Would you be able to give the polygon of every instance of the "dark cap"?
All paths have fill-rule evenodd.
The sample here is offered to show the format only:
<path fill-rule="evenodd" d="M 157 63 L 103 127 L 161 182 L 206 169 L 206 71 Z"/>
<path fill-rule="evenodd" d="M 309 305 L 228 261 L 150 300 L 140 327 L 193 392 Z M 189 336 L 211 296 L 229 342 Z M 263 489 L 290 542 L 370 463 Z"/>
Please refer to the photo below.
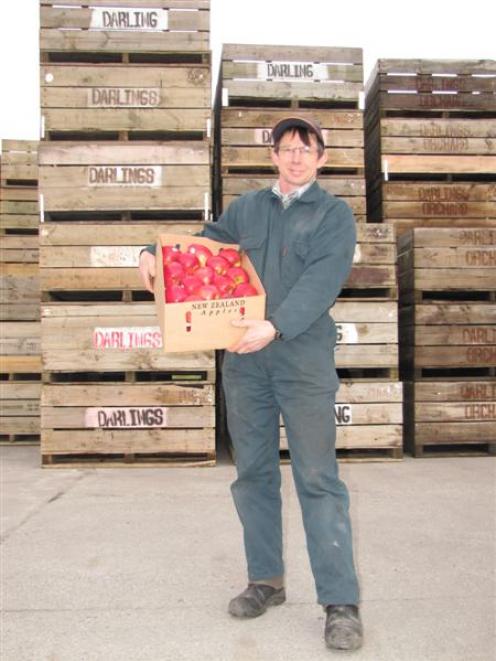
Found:
<path fill-rule="evenodd" d="M 308 130 L 315 135 L 317 140 L 324 149 L 325 147 L 324 139 L 320 126 L 313 120 L 307 117 L 298 116 L 289 116 L 280 120 L 272 129 L 272 137 L 273 143 L 277 142 L 287 130 L 301 128 Z"/>

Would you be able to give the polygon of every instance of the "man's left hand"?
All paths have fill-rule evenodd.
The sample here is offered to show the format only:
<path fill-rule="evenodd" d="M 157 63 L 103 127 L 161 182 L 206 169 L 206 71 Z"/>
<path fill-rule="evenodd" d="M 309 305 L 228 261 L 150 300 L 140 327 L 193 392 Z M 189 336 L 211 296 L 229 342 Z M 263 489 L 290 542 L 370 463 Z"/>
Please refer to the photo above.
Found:
<path fill-rule="evenodd" d="M 246 328 L 247 330 L 238 342 L 227 348 L 227 351 L 233 352 L 241 354 L 255 352 L 262 349 L 275 339 L 276 329 L 270 321 L 264 320 L 232 320 L 232 325 L 242 328 Z"/>

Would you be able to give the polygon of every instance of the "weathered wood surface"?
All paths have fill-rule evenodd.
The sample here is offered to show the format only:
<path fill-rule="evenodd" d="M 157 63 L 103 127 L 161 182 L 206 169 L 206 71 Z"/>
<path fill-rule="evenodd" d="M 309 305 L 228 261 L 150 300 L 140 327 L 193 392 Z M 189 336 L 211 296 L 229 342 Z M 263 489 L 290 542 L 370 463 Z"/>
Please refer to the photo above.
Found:
<path fill-rule="evenodd" d="M 453 247 L 464 246 L 485 247 L 496 246 L 496 228 L 480 229 L 465 228 L 457 229 L 418 228 L 401 237 L 398 242 L 398 249 L 399 253 L 418 247 Z"/>
<path fill-rule="evenodd" d="M 365 224 L 366 218 L 365 178 L 361 175 L 352 175 L 345 177 L 338 175 L 320 175 L 318 180 L 320 185 L 323 189 L 347 202 L 353 211 L 357 222 Z M 273 186 L 275 179 L 274 174 L 256 174 L 252 175 L 231 173 L 222 175 L 219 185 L 222 189 L 222 209 L 226 209 L 234 199 L 247 192 Z"/>
<path fill-rule="evenodd" d="M 340 426 L 337 431 L 336 440 L 336 449 L 357 449 L 368 450 L 377 449 L 402 448 L 402 424 L 395 425 L 369 425 L 345 426 Z M 288 449 L 287 437 L 284 429 L 282 428 L 280 450 Z"/>
<path fill-rule="evenodd" d="M 150 210 L 204 210 L 210 196 L 210 155 L 208 146 L 199 141 L 182 142 L 98 143 L 43 143 L 40 148 L 40 189 L 44 197 L 45 211 L 118 210 L 145 209 Z"/>
<path fill-rule="evenodd" d="M 227 91 L 229 97 L 276 99 L 309 99 L 340 102 L 357 102 L 359 95 L 363 88 L 362 50 L 355 48 L 350 49 L 294 46 L 273 46 L 224 44 L 222 53 L 221 74 L 221 84 L 223 89 Z"/>
<path fill-rule="evenodd" d="M 18 181 L 35 182 L 38 178 L 38 141 L 16 140 L 7 139 L 2 141 L 0 179 L 2 183 L 2 199 L 4 195 L 3 187 L 8 183 L 15 185 Z"/>
<path fill-rule="evenodd" d="M 205 352 L 169 354 L 163 352 L 161 335 L 154 304 L 127 304 L 42 305 L 42 352 L 45 369 L 49 371 L 120 371 L 161 370 L 208 371 L 207 378 L 211 379 L 215 364 L 215 352 Z"/>
<path fill-rule="evenodd" d="M 107 429 L 83 430 L 71 430 L 69 434 L 65 431 L 42 429 L 41 440 L 41 448 L 42 454 L 60 455 L 65 454 L 127 454 L 178 453 L 182 454 L 211 453 L 215 452 L 215 432 L 214 428 L 196 429 L 137 429 L 121 430 Z"/>
<path fill-rule="evenodd" d="M 11 235 L 1 237 L 0 252 L 0 262 L 5 263 L 38 263 L 39 259 L 39 241 L 38 236 L 23 235 L 23 236 Z"/>
<path fill-rule="evenodd" d="M 58 223 L 44 223 L 40 233 L 41 242 L 40 257 L 40 279 L 42 291 L 83 290 L 87 291 L 112 290 L 139 290 L 143 288 L 138 272 L 139 253 L 147 245 L 155 242 L 161 233 L 167 232 L 190 235 L 201 230 L 201 223 L 152 223 L 148 222 L 132 223 L 98 223 L 84 222 Z"/>
<path fill-rule="evenodd" d="M 420 453 L 422 445 L 446 445 L 490 443 L 496 441 L 496 380 L 458 379 L 447 381 L 420 381 L 412 383 L 405 383 L 405 402 L 406 406 L 405 437 L 410 449 Z"/>
<path fill-rule="evenodd" d="M 206 134 L 211 111 L 211 92 L 210 69 L 209 65 L 133 65 L 127 64 L 108 66 L 102 64 L 88 65 L 54 64 L 41 67 L 41 103 L 46 131 L 171 131 L 201 131 Z"/>
<path fill-rule="evenodd" d="M 149 384 L 139 383 L 127 384 L 123 383 L 105 384 L 92 383 L 87 385 L 65 384 L 44 384 L 41 390 L 41 400 L 42 406 L 51 407 L 69 407 L 98 406 L 102 407 L 137 406 L 172 406 L 176 407 L 211 406 L 215 405 L 215 393 L 213 385 Z"/>
<path fill-rule="evenodd" d="M 137 7 L 135 2 L 123 0 L 113 7 L 107 2 L 98 1 L 92 2 L 92 7 L 83 7 L 74 2 L 67 2 L 62 6 L 55 3 L 43 0 L 41 8 L 41 27 L 40 46 L 42 51 L 88 51 L 133 52 L 209 52 L 209 3 L 204 1 L 180 2 L 149 0 L 143 9 Z M 125 29 L 117 29 L 119 16 L 125 23 Z"/>
<path fill-rule="evenodd" d="M 39 267 L 37 263 L 0 263 L 0 320 L 39 320 L 40 292 Z"/>

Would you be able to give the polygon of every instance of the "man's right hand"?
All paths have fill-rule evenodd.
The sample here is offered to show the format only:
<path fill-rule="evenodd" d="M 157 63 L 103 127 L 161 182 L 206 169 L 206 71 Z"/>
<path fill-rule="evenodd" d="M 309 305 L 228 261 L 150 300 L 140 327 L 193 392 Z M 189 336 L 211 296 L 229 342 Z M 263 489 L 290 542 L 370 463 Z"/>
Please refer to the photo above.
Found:
<path fill-rule="evenodd" d="M 152 293 L 154 293 L 154 281 L 156 273 L 156 257 L 146 250 L 141 253 L 139 260 L 139 268 L 141 279 L 146 289 Z"/>

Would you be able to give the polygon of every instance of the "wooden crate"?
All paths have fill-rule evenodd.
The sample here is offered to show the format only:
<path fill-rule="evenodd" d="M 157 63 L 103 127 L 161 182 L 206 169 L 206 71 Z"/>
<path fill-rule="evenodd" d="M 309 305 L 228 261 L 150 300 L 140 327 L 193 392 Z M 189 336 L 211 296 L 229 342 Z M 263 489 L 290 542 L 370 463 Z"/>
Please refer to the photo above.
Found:
<path fill-rule="evenodd" d="M 375 222 L 382 221 L 393 225 L 398 235 L 416 227 L 473 227 L 496 227 L 496 183 L 461 182 L 408 181 L 400 182 L 389 181 L 377 183 L 368 196 L 368 217 Z"/>
<path fill-rule="evenodd" d="M 2 141 L 1 146 L 1 158 L 0 181 L 2 189 L 7 186 L 18 186 L 36 187 L 38 180 L 38 141 L 16 140 L 7 139 Z"/>
<path fill-rule="evenodd" d="M 342 382 L 336 396 L 335 417 L 337 428 L 336 448 L 339 457 L 361 459 L 398 459 L 402 458 L 403 384 L 399 382 L 371 381 Z M 284 428 L 281 429 L 281 450 L 287 450 L 288 446 Z"/>
<path fill-rule="evenodd" d="M 41 372 L 41 334 L 40 323 L 31 321 L 27 322 L 9 321 L 3 321 L 0 325 L 0 358 L 1 366 L 0 370 L 2 374 L 7 374 L 14 373 L 18 374 L 25 373 L 37 373 Z"/>
<path fill-rule="evenodd" d="M 322 188 L 346 201 L 351 208 L 357 221 L 361 223 L 367 221 L 366 212 L 365 181 L 364 176 L 356 175 L 349 175 L 345 177 L 337 175 L 331 176 L 319 176 L 318 181 Z M 247 192 L 273 186 L 276 179 L 274 174 L 257 175 L 253 176 L 243 174 L 239 175 L 226 175 L 222 177 L 222 197 L 220 201 L 219 213 L 227 208 L 234 199 Z"/>
<path fill-rule="evenodd" d="M 496 170 L 496 115 L 495 118 L 469 119 L 382 118 L 372 127 L 367 129 L 367 165 L 371 178 L 378 178 L 381 174 L 393 177 L 415 174 L 444 175 L 453 174 L 467 176 L 485 174 L 494 174 Z"/>
<path fill-rule="evenodd" d="M 182 142 L 105 143 L 50 142 L 40 144 L 40 191 L 43 196 L 44 210 L 50 214 L 65 212 L 144 211 L 167 211 L 182 212 L 183 216 L 200 219 L 208 215 L 210 207 L 210 155 L 208 145 L 198 141 Z"/>
<path fill-rule="evenodd" d="M 246 109 L 222 108 L 220 118 L 220 168 L 223 175 L 239 172 L 267 170 L 274 171 L 270 155 L 271 137 L 271 129 L 277 122 L 288 114 L 288 110 Z M 328 160 L 320 173 L 327 174 L 334 172 L 350 171 L 355 173 L 364 171 L 364 151 L 362 110 L 306 110 L 297 111 L 300 116 L 307 115 L 319 123 L 323 131 Z"/>
<path fill-rule="evenodd" d="M 218 90 L 217 104 L 236 106 L 252 105 L 255 99 L 258 106 L 293 107 L 299 104 L 313 104 L 317 107 L 342 107 L 355 108 L 359 107 L 359 98 L 363 88 L 363 57 L 361 48 L 339 48 L 296 46 L 278 46 L 242 44 L 223 44 Z"/>
<path fill-rule="evenodd" d="M 38 263 L 0 263 L 0 321 L 19 321 L 36 320 L 40 318 L 40 288 Z"/>
<path fill-rule="evenodd" d="M 2 186 L 0 188 L 0 234 L 15 233 L 37 233 L 39 220 L 38 190 L 37 186 Z"/>
<path fill-rule="evenodd" d="M 150 371 L 169 372 L 177 375 L 176 381 L 184 373 L 184 380 L 215 382 L 215 352 L 204 352 L 177 354 L 167 354 L 163 352 L 161 335 L 154 303 L 117 303 L 100 304 L 90 303 L 86 304 L 47 304 L 42 306 L 42 352 L 44 369 L 48 378 L 50 372 L 125 372 Z"/>
<path fill-rule="evenodd" d="M 58 292 L 65 292 L 64 300 L 69 300 L 71 291 L 76 299 L 83 291 L 87 300 L 93 291 L 95 301 L 101 301 L 105 298 L 103 292 L 108 292 L 111 300 L 115 300 L 115 291 L 121 292 L 123 298 L 129 300 L 131 292 L 142 292 L 143 288 L 138 271 L 139 253 L 146 245 L 156 242 L 160 233 L 191 234 L 201 231 L 201 223 L 156 223 L 142 221 L 138 223 L 121 223 L 61 222 L 45 223 L 40 232 L 41 245 L 40 250 L 40 277 L 43 300 L 57 299 Z"/>
<path fill-rule="evenodd" d="M 210 384 L 178 385 L 167 383 L 105 383 L 81 384 L 44 384 L 41 393 L 41 449 L 43 466 L 51 466 L 77 462 L 108 466 L 124 462 L 137 465 L 165 463 L 215 463 L 215 386 Z"/>
<path fill-rule="evenodd" d="M 61 3 L 57 0 L 41 0 L 40 27 L 40 51 L 59 52 L 83 52 L 87 51 L 111 53 L 206 53 L 209 49 L 210 0 L 147 0 L 145 4 L 122 0 L 116 3 L 108 0 L 92 0 L 91 6 L 81 6 L 80 0 L 68 0 Z"/>
<path fill-rule="evenodd" d="M 0 444 L 28 444 L 39 443 L 40 429 L 40 403 L 41 383 L 35 374 L 10 374 L 2 373 L 0 383 Z"/>
<path fill-rule="evenodd" d="M 50 63 L 41 66 L 41 105 L 46 139 L 70 139 L 74 137 L 98 140 L 104 134 L 106 138 L 123 139 L 134 138 L 147 139 L 148 134 L 154 139 L 202 139 L 210 134 L 211 96 L 210 66 L 206 64 L 119 64 L 90 63 L 86 64 Z"/>
<path fill-rule="evenodd" d="M 341 371 L 345 370 L 359 372 L 363 378 L 371 368 L 385 370 L 390 378 L 398 378 L 398 301 L 383 301 L 352 299 L 354 300 L 338 300 L 329 313 L 336 322 L 337 334 L 337 344 L 335 352 L 336 367 Z"/>
<path fill-rule="evenodd" d="M 429 375 L 433 369 L 480 374 L 496 376 L 496 301 L 487 301 L 458 303 L 453 301 L 429 301 L 402 308 L 400 314 L 402 345 L 401 355 L 402 371 L 405 377 Z"/>
<path fill-rule="evenodd" d="M 496 453 L 496 380 L 458 380 L 431 380 L 405 383 L 405 449 L 416 457 L 452 454 Z"/>
<path fill-rule="evenodd" d="M 379 59 L 370 75 L 366 88 L 366 107 L 392 114 L 398 111 L 415 111 L 420 114 L 443 111 L 456 113 L 481 111 L 485 112 L 496 111 L 496 60 L 439 60 L 417 59 Z"/>
<path fill-rule="evenodd" d="M 415 228 L 398 237 L 398 268 L 400 289 L 403 303 L 414 300 L 421 301 L 427 298 L 433 298 L 433 292 L 440 298 L 449 296 L 450 292 L 458 292 L 458 298 L 466 300 L 474 299 L 475 293 L 480 292 L 481 296 L 487 300 L 493 300 L 496 289 L 496 229 L 485 228 L 475 229 L 467 228 L 441 229 L 427 228 Z"/>
<path fill-rule="evenodd" d="M 340 299 L 347 298 L 375 298 L 393 300 L 397 298 L 396 261 L 396 246 L 393 227 L 385 224 L 364 224 L 357 224 L 357 244 L 354 256 L 352 270 L 340 294 Z"/>

